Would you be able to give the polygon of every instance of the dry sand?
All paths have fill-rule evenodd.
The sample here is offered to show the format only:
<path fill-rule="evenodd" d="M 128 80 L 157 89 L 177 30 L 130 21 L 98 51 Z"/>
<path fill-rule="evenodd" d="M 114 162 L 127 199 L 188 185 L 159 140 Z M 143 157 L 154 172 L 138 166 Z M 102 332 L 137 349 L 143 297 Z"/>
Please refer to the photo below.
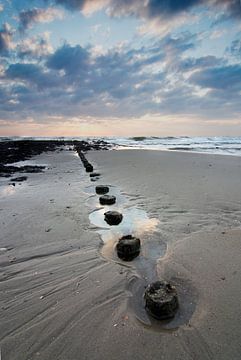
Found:
<path fill-rule="evenodd" d="M 241 159 L 237 157 L 136 150 L 126 151 L 89 152 L 87 157 L 103 175 L 97 184 L 106 183 L 116 186 L 128 200 L 122 207 L 124 212 L 133 206 L 147 212 L 149 217 L 160 220 L 158 226 L 150 233 L 145 233 L 142 238 L 143 254 L 128 266 L 102 251 L 96 227 L 89 222 L 89 213 L 95 205 L 96 198 L 88 198 L 89 194 L 83 191 L 91 184 L 78 158 L 71 152 L 65 151 L 40 155 L 35 158 L 36 164 L 48 164 L 48 170 L 39 174 L 31 174 L 26 182 L 13 188 L 5 186 L 9 181 L 0 180 L 0 209 L 1 219 L 0 248 L 9 248 L 8 252 L 0 249 L 0 341 L 2 360 L 28 360 L 32 359 L 53 360 L 99 360 L 154 359 L 237 360 L 241 358 L 241 289 L 240 285 L 241 231 Z M 150 320 L 142 306 L 142 296 L 146 282 L 153 280 L 162 276 L 176 285 L 180 298 L 180 310 L 175 319 L 169 323 L 160 325 Z"/>

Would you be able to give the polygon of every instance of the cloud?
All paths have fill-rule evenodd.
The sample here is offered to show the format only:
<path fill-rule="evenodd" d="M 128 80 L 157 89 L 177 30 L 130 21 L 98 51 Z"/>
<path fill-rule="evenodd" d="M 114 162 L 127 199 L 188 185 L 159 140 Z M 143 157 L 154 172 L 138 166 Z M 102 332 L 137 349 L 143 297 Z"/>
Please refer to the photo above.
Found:
<path fill-rule="evenodd" d="M 90 116 L 97 118 L 124 118 L 143 116 L 147 113 L 166 115 L 186 114 L 210 117 L 232 117 L 235 112 L 241 111 L 240 90 L 241 81 L 240 76 L 241 70 L 239 65 L 228 65 L 227 60 L 211 56 L 190 57 L 190 51 L 198 45 L 197 36 L 188 32 L 184 32 L 176 36 L 168 35 L 159 40 L 152 40 L 137 48 L 132 48 L 127 45 L 118 46 L 104 52 L 100 52 L 90 46 L 82 47 L 80 45 L 72 46 L 66 43 L 54 51 L 41 52 L 41 41 L 33 38 L 27 39 L 18 50 L 22 55 L 22 59 L 10 65 L 1 75 L 2 100 L 0 114 L 0 118 L 14 118 L 28 116 L 36 117 L 59 116 L 63 117 Z M 37 63 L 38 55 L 41 60 Z M 38 44 L 34 47 L 35 40 Z"/>
<path fill-rule="evenodd" d="M 191 45 L 191 41 L 187 34 L 177 39 L 167 38 L 159 41 L 150 48 L 144 47 L 137 49 L 131 49 L 127 47 L 115 48 L 105 53 L 99 53 L 90 47 L 72 46 L 65 44 L 53 53 L 45 56 L 45 63 L 37 64 L 27 62 L 11 64 L 7 69 L 2 77 L 7 87 L 20 103 L 14 106 L 20 109 L 30 105 L 33 111 L 66 114 L 73 116 L 80 112 L 86 115 L 89 111 L 95 114 L 104 115 L 129 113 L 134 114 L 135 111 L 141 114 L 149 94 L 156 91 L 163 86 L 165 82 L 164 75 L 160 68 L 167 55 L 167 45 L 170 40 L 169 50 L 176 48 L 176 54 L 185 52 Z M 25 43 L 25 54 L 32 54 L 34 50 L 40 51 L 32 48 L 32 40 L 28 40 L 27 44 Z M 122 109 L 122 101 L 126 102 L 127 107 Z M 130 103 L 137 103 L 134 107 Z M 11 89 L 12 83 L 15 87 Z M 30 46 L 31 50 L 27 51 Z"/>
<path fill-rule="evenodd" d="M 225 60 L 221 58 L 218 58 L 214 56 L 202 56 L 204 57 L 196 58 L 185 58 L 179 61 L 178 64 L 178 70 L 181 71 L 186 72 L 196 70 L 209 68 L 213 68 L 224 64 Z"/>
<path fill-rule="evenodd" d="M 215 5 L 220 6 L 222 7 L 225 14 L 225 16 L 230 16 L 234 18 L 241 18 L 241 4 L 240 0 L 215 0 Z"/>
<path fill-rule="evenodd" d="M 74 11 L 83 11 L 87 13 L 87 14 L 101 9 L 106 8 L 108 13 L 113 16 L 123 16 L 130 15 L 147 18 L 152 18 L 168 16 L 174 15 L 189 10 L 192 6 L 197 5 L 205 1 L 203 0 L 185 0 L 181 1 L 175 0 L 150 0 L 146 1 L 134 0 L 121 0 L 123 1 L 115 0 L 55 0 L 55 4 L 64 6 L 66 9 Z"/>
<path fill-rule="evenodd" d="M 57 18 L 61 19 L 63 16 L 63 12 L 60 10 L 53 7 L 50 7 L 45 9 L 43 8 L 35 8 L 21 11 L 19 15 L 19 27 L 20 31 L 24 31 L 29 28 L 35 23 L 45 23 L 50 22 Z"/>
<path fill-rule="evenodd" d="M 24 39 L 18 44 L 17 49 L 18 56 L 21 58 L 29 58 L 31 59 L 36 58 L 38 61 L 42 58 L 52 53 L 53 49 L 51 44 L 49 40 L 49 33 L 47 32 L 40 35 L 29 38 Z"/>
<path fill-rule="evenodd" d="M 111 1 L 112 0 L 55 0 L 55 5 L 60 5 L 71 11 L 83 11 L 84 14 L 88 16 L 89 15 L 94 12 L 100 10 L 105 7 L 108 6 Z"/>
<path fill-rule="evenodd" d="M 73 73 L 85 71 L 88 65 L 90 55 L 87 49 L 83 48 L 78 45 L 72 48 L 69 44 L 65 44 L 60 48 L 51 56 L 48 58 L 47 65 L 48 68 L 56 70 L 62 70 L 69 74 L 73 74 Z"/>
<path fill-rule="evenodd" d="M 201 87 L 220 90 L 225 91 L 239 91 L 241 88 L 241 64 L 235 65 L 229 65 L 221 67 L 215 67 L 208 69 L 201 70 L 195 73 L 191 76 L 189 80 L 193 83 Z"/>
<path fill-rule="evenodd" d="M 58 77 L 54 74 L 50 74 L 42 69 L 44 68 L 39 65 L 31 63 L 18 63 L 14 64 L 11 64 L 6 71 L 5 75 L 7 79 L 16 81 L 17 84 L 19 80 L 21 85 L 24 84 L 24 87 L 26 90 L 31 88 L 32 86 L 41 91 L 47 88 L 51 88 L 58 87 L 61 83 Z"/>
<path fill-rule="evenodd" d="M 227 49 L 232 55 L 238 58 L 241 57 L 241 40 L 237 39 L 233 41 L 232 41 L 231 45 L 229 49 Z"/>
<path fill-rule="evenodd" d="M 55 0 L 55 2 L 57 5 L 61 5 L 70 10 L 82 10 L 84 5 L 85 5 L 86 1 L 87 0 Z M 94 0 L 93 2 L 99 2 L 95 0 Z"/>
<path fill-rule="evenodd" d="M 12 42 L 13 32 L 9 24 L 8 23 L 4 23 L 2 27 L 2 29 L 0 29 L 0 53 L 5 53 L 14 46 Z"/>
<path fill-rule="evenodd" d="M 241 17 L 241 7 L 240 0 L 185 0 L 181 1 L 177 0 L 149 0 L 147 7 L 147 14 L 149 18 L 160 16 L 173 16 L 188 11 L 192 8 L 203 5 L 203 6 L 207 6 L 211 8 L 216 8 L 222 10 L 228 14 L 233 17 Z"/>
<path fill-rule="evenodd" d="M 199 6 L 204 6 L 218 9 L 233 17 L 241 17 L 241 9 L 240 0 L 163 0 L 147 0 L 143 1 L 137 0 L 67 0 L 54 0 L 55 4 L 64 6 L 67 9 L 73 11 L 85 11 L 89 13 L 106 7 L 108 13 L 113 16 L 135 16 L 147 19 L 163 18 L 163 19 L 177 16 L 181 14 L 186 13 L 190 10 Z"/>
<path fill-rule="evenodd" d="M 177 0 L 150 0 L 146 1 L 132 0 L 126 1 L 111 0 L 109 4 L 109 10 L 110 14 L 119 16 L 128 15 L 133 15 L 144 18 L 149 19 L 171 17 L 181 13 L 187 12 L 191 7 L 196 6 L 203 2 L 205 0 L 185 0 L 181 1 Z"/>

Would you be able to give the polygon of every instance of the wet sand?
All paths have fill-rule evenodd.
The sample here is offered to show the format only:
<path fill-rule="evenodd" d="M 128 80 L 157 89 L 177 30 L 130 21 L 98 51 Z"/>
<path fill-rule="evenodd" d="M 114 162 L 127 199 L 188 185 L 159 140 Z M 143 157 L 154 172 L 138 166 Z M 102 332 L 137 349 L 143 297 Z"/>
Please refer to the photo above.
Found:
<path fill-rule="evenodd" d="M 198 359 L 240 359 L 241 353 L 240 337 L 241 333 L 240 283 L 241 233 L 241 159 L 237 157 L 136 150 L 128 151 L 95 151 L 87 153 L 87 158 L 102 175 L 98 181 L 91 183 L 78 157 L 72 152 L 66 151 L 41 154 L 35 158 L 36 165 L 48 165 L 43 173 L 29 175 L 27 181 L 14 187 L 7 185 L 9 180 L 1 179 L 0 192 L 1 233 L 0 238 L 0 345 L 3 359 L 77 360 L 82 359 L 111 360 L 138 359 Z M 124 263 L 116 258 L 108 226 L 103 240 L 101 219 L 92 215 L 94 210 L 102 211 L 98 204 L 98 197 L 94 195 L 94 185 L 103 183 L 113 185 L 111 191 L 117 195 L 117 203 L 124 215 L 139 219 L 135 229 L 142 241 L 142 254 L 131 263 Z M 176 284 L 180 299 L 180 309 L 175 319 L 168 323 L 159 323 L 148 317 L 143 306 L 143 292 L 146 284 L 158 278 L 164 278 Z M 146 232 L 140 229 L 147 225 Z M 106 245 L 100 245 L 105 238 Z"/>

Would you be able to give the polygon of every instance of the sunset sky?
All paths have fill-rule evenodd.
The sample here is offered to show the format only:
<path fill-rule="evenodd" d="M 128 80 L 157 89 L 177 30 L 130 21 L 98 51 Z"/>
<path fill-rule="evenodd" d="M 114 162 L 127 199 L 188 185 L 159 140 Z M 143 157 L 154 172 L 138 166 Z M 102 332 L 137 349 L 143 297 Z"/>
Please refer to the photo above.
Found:
<path fill-rule="evenodd" d="M 79 136 L 92 135 L 97 136 L 164 135 L 241 135 L 241 0 L 59 0 L 0 0 L 0 136 L 16 135 L 37 136 Z"/>

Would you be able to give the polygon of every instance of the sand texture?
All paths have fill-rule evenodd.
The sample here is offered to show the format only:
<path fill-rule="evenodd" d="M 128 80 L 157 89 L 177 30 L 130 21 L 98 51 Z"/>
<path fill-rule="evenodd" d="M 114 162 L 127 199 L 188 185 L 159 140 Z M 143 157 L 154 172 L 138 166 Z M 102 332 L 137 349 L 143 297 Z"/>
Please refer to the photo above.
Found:
<path fill-rule="evenodd" d="M 126 151 L 92 151 L 87 154 L 87 158 L 101 175 L 98 181 L 91 183 L 78 157 L 72 151 L 65 151 L 42 154 L 34 158 L 36 165 L 48 165 L 43 173 L 29 174 L 27 181 L 14 187 L 7 185 L 9 180 L 1 179 L 0 192 L 0 343 L 2 360 L 90 360 L 163 359 L 172 360 L 241 359 L 241 301 L 240 272 L 241 248 L 241 159 L 237 157 L 136 150 Z M 134 230 L 134 235 L 139 235 L 142 243 L 142 254 L 131 263 L 125 263 L 117 259 L 111 237 L 117 234 L 106 226 L 105 236 L 106 244 L 102 247 L 98 222 L 102 223 L 93 210 L 102 211 L 94 191 L 95 184 L 112 184 L 111 193 L 117 196 L 117 209 L 123 212 L 125 229 Z M 143 292 L 148 282 L 164 277 L 176 286 L 180 300 L 180 308 L 176 318 L 170 322 L 160 323 L 149 318 L 143 306 Z M 139 216 L 139 221 L 128 223 L 128 216 L 135 220 Z"/>

